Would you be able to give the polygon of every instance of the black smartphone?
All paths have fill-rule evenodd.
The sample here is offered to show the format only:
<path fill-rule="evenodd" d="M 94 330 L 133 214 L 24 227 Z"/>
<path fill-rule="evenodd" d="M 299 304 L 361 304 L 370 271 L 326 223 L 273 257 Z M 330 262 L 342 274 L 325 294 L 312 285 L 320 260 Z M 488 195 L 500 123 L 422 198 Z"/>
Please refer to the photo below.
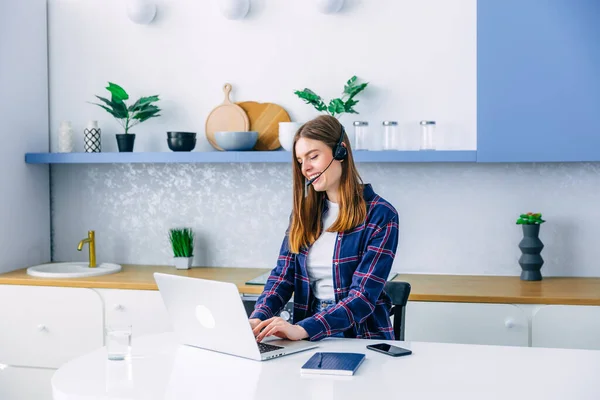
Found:
<path fill-rule="evenodd" d="M 380 344 L 366 345 L 367 349 L 383 353 L 393 357 L 397 357 L 404 356 L 412 354 L 412 350 L 402 348 L 384 343 L 378 343 Z"/>

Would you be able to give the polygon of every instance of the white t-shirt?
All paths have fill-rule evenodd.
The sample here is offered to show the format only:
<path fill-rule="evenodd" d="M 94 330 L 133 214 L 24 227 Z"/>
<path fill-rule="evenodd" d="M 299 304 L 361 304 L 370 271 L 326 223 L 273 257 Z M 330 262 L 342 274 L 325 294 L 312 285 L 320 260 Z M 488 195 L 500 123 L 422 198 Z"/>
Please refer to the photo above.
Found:
<path fill-rule="evenodd" d="M 323 231 L 321 235 L 310 248 L 307 259 L 307 270 L 309 277 L 311 287 L 316 297 L 321 300 L 335 300 L 334 293 L 332 264 L 333 258 L 334 248 L 337 236 L 337 232 L 326 232 L 327 229 L 334 223 L 338 216 L 339 212 L 339 204 L 326 200 L 329 208 L 323 216 Z"/>

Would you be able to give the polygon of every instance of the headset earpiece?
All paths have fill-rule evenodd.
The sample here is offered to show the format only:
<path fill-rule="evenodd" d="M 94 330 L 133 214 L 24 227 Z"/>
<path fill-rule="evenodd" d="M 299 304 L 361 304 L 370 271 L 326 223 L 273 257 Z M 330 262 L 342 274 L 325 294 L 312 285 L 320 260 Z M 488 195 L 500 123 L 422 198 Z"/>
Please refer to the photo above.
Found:
<path fill-rule="evenodd" d="M 346 147 L 342 145 L 345 132 L 343 125 L 342 124 L 341 130 L 341 134 L 339 139 L 336 145 L 333 150 L 333 158 L 336 160 L 340 161 L 346 158 L 347 155 L 347 151 Z"/>

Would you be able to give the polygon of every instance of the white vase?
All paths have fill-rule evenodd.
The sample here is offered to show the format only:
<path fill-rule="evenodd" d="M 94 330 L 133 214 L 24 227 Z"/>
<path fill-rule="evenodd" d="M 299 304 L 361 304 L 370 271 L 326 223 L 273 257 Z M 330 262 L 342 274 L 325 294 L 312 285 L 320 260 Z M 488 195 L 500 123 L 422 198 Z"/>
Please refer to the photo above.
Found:
<path fill-rule="evenodd" d="M 280 122 L 279 125 L 279 134 L 278 132 L 279 141 L 283 149 L 288 151 L 292 151 L 293 147 L 293 140 L 295 135 L 298 130 L 302 125 L 301 123 L 297 122 Z"/>
<path fill-rule="evenodd" d="M 193 257 L 174 257 L 174 262 L 176 269 L 187 270 L 185 269 L 190 269 L 192 263 Z"/>
<path fill-rule="evenodd" d="M 70 121 L 62 121 L 59 128 L 58 133 L 58 152 L 65 153 L 72 152 L 74 148 L 74 138 L 72 126 Z"/>
<path fill-rule="evenodd" d="M 89 121 L 84 131 L 84 150 L 88 153 L 101 152 L 101 130 L 98 125 L 98 121 Z"/>

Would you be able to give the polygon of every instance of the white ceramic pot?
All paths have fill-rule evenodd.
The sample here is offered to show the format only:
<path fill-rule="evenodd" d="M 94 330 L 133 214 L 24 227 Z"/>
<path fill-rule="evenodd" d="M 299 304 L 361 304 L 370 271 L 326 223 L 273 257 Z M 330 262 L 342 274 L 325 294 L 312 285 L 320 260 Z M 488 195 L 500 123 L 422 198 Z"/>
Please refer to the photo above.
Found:
<path fill-rule="evenodd" d="M 293 145 L 293 140 L 294 136 L 297 131 L 302 125 L 301 123 L 297 122 L 279 122 L 279 141 L 283 149 L 288 151 L 292 151 Z"/>
<path fill-rule="evenodd" d="M 182 269 L 180 270 L 190 269 L 190 268 L 192 264 L 193 257 L 174 257 L 174 262 L 176 269 Z"/>
<path fill-rule="evenodd" d="M 58 152 L 65 153 L 72 152 L 74 148 L 74 135 L 72 126 L 70 121 L 62 121 L 59 128 L 58 135 Z"/>

